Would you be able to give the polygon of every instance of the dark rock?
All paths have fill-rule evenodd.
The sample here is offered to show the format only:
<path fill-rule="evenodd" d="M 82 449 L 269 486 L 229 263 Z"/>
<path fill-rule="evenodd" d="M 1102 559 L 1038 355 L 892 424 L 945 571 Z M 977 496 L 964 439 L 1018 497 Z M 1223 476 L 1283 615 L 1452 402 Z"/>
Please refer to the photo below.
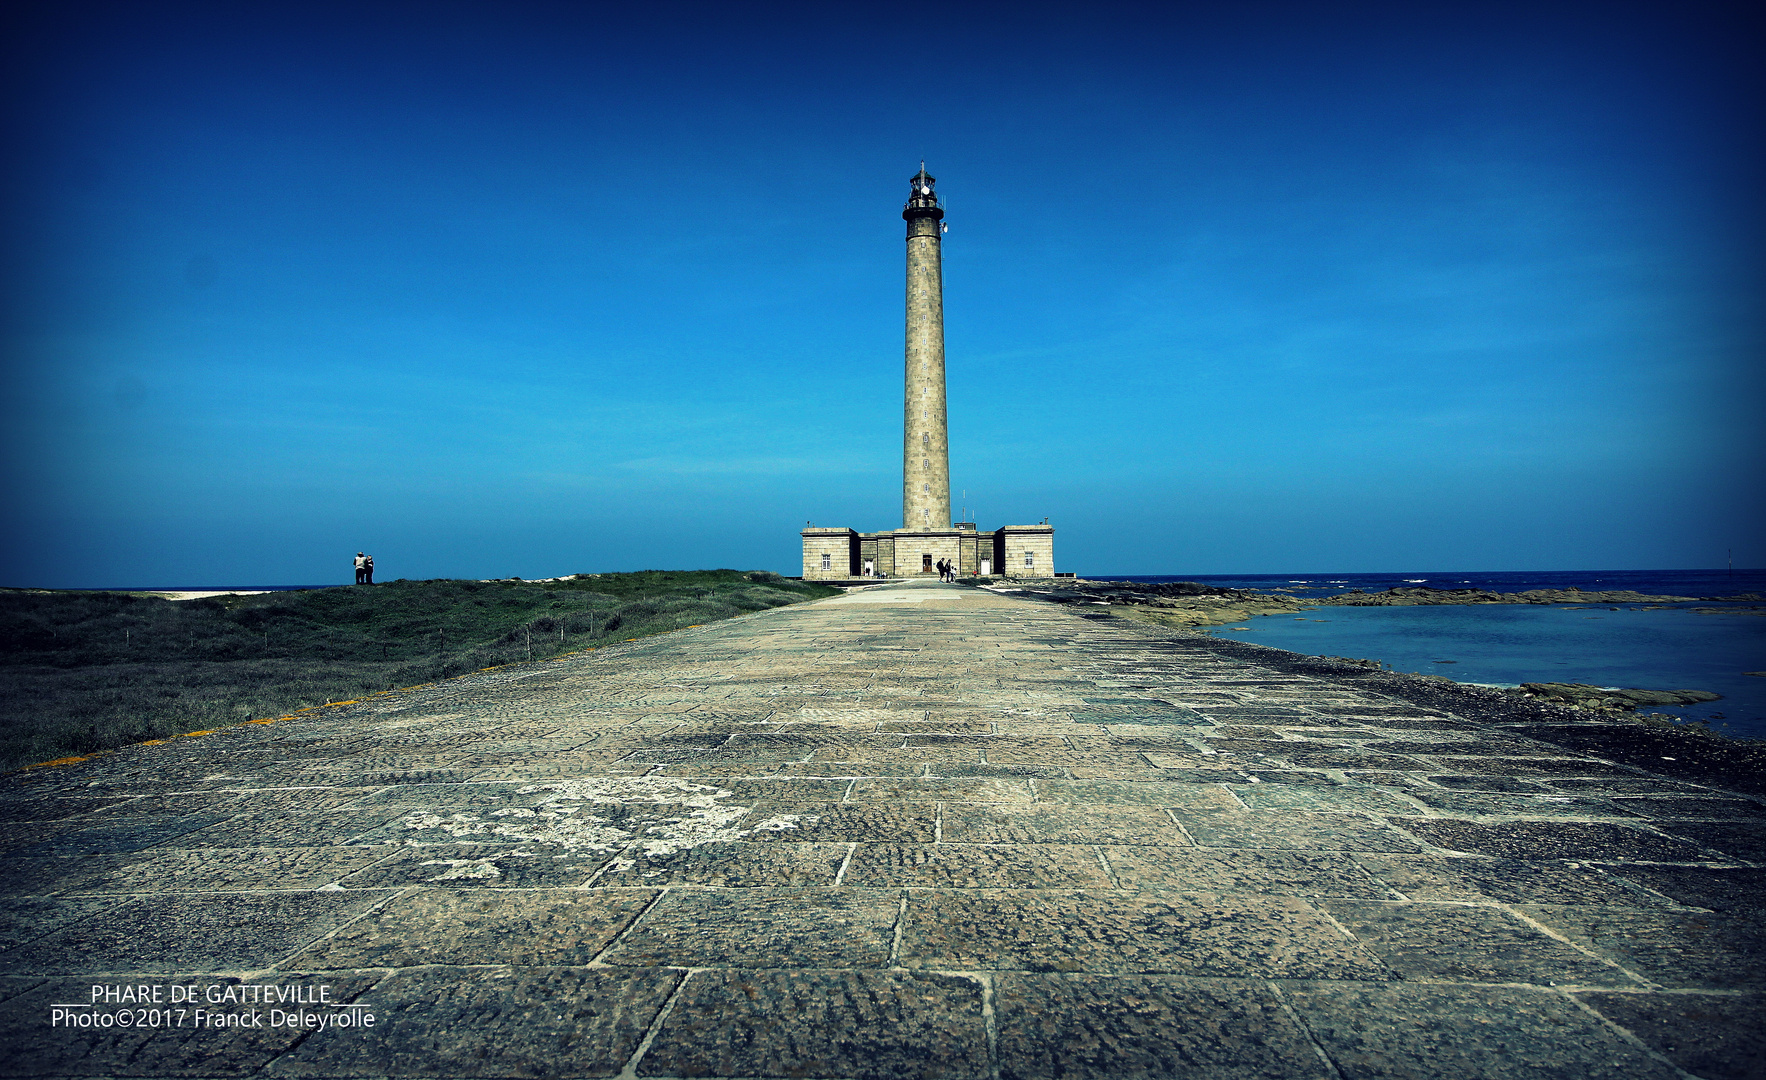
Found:
<path fill-rule="evenodd" d="M 1633 711 L 1642 706 L 1670 706 L 1719 700 L 1721 695 L 1709 692 L 1688 690 L 1656 691 L 1637 689 L 1610 689 L 1584 684 L 1550 683 L 1525 683 L 1520 689 L 1532 697 L 1571 704 L 1582 708 Z"/>

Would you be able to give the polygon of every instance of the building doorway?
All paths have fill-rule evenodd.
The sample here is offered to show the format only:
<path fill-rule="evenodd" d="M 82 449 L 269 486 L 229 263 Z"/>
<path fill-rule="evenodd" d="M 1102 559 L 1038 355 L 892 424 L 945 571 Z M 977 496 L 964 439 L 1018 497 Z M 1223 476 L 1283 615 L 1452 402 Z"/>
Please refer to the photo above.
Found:
<path fill-rule="evenodd" d="M 991 576 L 991 559 L 981 559 L 979 565 L 979 576 Z"/>
<path fill-rule="evenodd" d="M 922 553 L 922 573 L 931 573 L 933 569 L 932 560 L 932 555 L 929 553 Z"/>

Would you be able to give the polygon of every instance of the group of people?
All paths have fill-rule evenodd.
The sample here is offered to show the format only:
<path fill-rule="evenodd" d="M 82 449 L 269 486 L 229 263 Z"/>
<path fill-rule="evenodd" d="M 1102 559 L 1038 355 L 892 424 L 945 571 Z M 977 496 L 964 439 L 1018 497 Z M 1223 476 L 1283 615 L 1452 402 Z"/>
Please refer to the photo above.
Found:
<path fill-rule="evenodd" d="M 946 559 L 941 559 L 935 565 L 940 573 L 940 580 L 946 582 L 954 582 L 956 579 L 956 566 L 950 561 Z"/>
<path fill-rule="evenodd" d="M 359 585 L 363 584 L 372 585 L 374 564 L 372 556 L 366 555 L 362 552 L 358 552 L 354 559 L 355 575 L 355 583 Z"/>

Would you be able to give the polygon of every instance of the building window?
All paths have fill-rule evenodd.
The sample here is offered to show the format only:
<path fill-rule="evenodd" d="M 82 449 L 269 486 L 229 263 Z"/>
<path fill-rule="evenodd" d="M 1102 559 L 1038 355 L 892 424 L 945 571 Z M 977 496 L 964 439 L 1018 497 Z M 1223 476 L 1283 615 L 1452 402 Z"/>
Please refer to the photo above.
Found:
<path fill-rule="evenodd" d="M 827 553 L 823 553 L 821 556 L 821 570 L 831 570 L 831 554 Z"/>
<path fill-rule="evenodd" d="M 1024 564 L 1026 568 L 1030 568 L 1034 566 L 1034 553 L 1030 551 L 1025 552 Z"/>
<path fill-rule="evenodd" d="M 923 444 L 929 446 L 929 433 L 923 432 L 922 438 Z M 923 415 L 924 418 L 924 412 Z"/>

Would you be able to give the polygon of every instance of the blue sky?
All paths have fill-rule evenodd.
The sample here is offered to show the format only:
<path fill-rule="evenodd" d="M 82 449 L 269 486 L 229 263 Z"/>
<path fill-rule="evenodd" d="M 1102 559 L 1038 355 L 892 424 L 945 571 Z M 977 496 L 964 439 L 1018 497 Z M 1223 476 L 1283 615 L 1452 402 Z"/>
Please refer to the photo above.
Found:
<path fill-rule="evenodd" d="M 58 5 L 14 33 L 6 212 L 4 585 L 70 586 L 345 582 L 355 550 L 373 552 L 381 579 L 721 566 L 794 571 L 801 525 L 898 526 L 903 198 L 922 157 L 949 203 L 945 266 L 953 495 L 985 527 L 1052 518 L 1060 568 L 1094 574 L 1709 567 L 1766 565 L 1762 429 L 1759 27 L 1720 5 L 1183 4 L 1160 6 L 438 4 Z"/>

